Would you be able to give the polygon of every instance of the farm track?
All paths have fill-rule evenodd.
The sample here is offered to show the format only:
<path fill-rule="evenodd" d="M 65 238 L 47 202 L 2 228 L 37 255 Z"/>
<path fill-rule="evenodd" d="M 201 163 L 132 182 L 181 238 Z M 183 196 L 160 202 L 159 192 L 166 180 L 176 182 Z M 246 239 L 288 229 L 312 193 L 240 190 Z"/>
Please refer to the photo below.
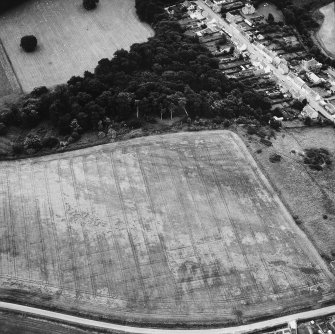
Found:
<path fill-rule="evenodd" d="M 0 176 L 0 216 L 3 222 L 0 226 L 0 292 L 2 297 L 32 304 L 108 317 L 114 319 L 152 323 L 163 321 L 169 324 L 182 322 L 191 324 L 222 323 L 236 322 L 237 313 L 246 321 L 267 315 L 280 314 L 311 305 L 319 305 L 333 298 L 333 277 L 311 244 L 298 228 L 239 138 L 229 131 L 214 131 L 206 133 L 183 133 L 139 139 L 38 158 L 0 163 L 3 172 Z"/>
<path fill-rule="evenodd" d="M 11 62 L 5 49 L 1 40 L 0 38 L 0 66 L 4 72 L 6 78 L 2 78 L 2 85 L 5 85 L 6 89 L 2 89 L 1 95 L 5 96 L 6 95 L 10 93 L 21 93 L 22 89 L 21 85 L 18 80 L 16 74 L 14 70 Z M 7 80 L 7 86 L 10 87 L 6 87 L 6 82 Z"/>

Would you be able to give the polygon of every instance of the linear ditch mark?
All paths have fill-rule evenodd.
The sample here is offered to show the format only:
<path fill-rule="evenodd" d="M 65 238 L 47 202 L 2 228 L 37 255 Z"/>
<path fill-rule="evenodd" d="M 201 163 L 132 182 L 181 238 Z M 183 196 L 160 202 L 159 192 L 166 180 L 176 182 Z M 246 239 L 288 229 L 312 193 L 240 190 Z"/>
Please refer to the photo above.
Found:
<path fill-rule="evenodd" d="M 148 179 L 144 170 L 143 163 L 141 156 L 138 149 L 136 147 L 135 152 L 141 175 L 144 186 L 146 197 L 150 207 L 150 210 L 154 219 L 153 220 L 156 233 L 161 249 L 163 250 L 167 265 L 168 265 L 168 270 L 171 281 L 172 280 L 174 287 L 176 293 L 178 291 L 178 287 L 174 276 L 171 267 L 171 265 L 169 257 L 167 253 L 166 246 L 163 241 L 158 231 L 157 222 L 159 220 L 165 225 L 166 223 L 168 226 L 169 222 L 168 224 L 165 218 L 163 214 L 162 217 L 155 212 L 157 212 L 155 206 L 153 199 L 152 201 L 152 196 L 149 184 Z M 163 218 L 165 221 L 166 222 L 162 222 Z"/>
<path fill-rule="evenodd" d="M 47 198 L 48 206 L 50 218 L 52 225 L 52 231 L 54 242 L 54 244 L 56 248 L 56 255 L 58 264 L 58 268 L 57 272 L 58 276 L 58 283 L 61 289 L 63 289 L 64 283 L 64 279 L 63 274 L 61 268 L 61 264 L 60 247 L 58 238 L 57 227 L 55 222 L 54 215 L 50 198 L 50 189 L 47 165 L 44 162 L 43 167 L 44 182 L 47 196 Z"/>
<path fill-rule="evenodd" d="M 164 155 L 167 165 L 168 169 L 168 173 L 169 173 L 171 178 L 172 184 L 178 199 L 178 204 L 180 208 L 181 212 L 186 213 L 186 217 L 185 221 L 188 227 L 188 229 L 189 233 L 188 233 L 191 240 L 191 247 L 193 251 L 193 253 L 198 262 L 203 278 L 201 281 L 204 283 L 208 297 L 208 299 L 211 303 L 212 308 L 214 304 L 213 301 L 214 299 L 209 287 L 207 280 L 205 278 L 205 273 L 202 268 L 200 255 L 199 255 L 195 245 L 195 240 L 193 234 L 192 227 L 189 221 L 193 221 L 193 215 L 192 216 L 187 213 L 188 212 L 187 208 L 184 203 L 184 201 L 178 190 L 178 188 L 176 185 L 175 177 L 172 172 L 170 161 L 170 156 L 166 154 L 167 149 L 163 142 L 162 143 L 163 149 L 165 150 L 165 154 Z M 188 218 L 192 218 L 192 219 L 188 219 Z"/>
<path fill-rule="evenodd" d="M 48 274 L 48 284 L 52 284 L 55 278 L 59 284 L 59 272 L 57 269 L 58 263 L 55 253 L 55 241 L 53 237 L 53 231 L 50 232 L 50 226 L 51 218 L 49 212 L 49 203 L 47 197 L 46 187 L 44 173 L 44 164 L 33 164 L 36 166 L 35 173 L 35 178 L 39 182 L 35 183 L 36 191 L 35 196 L 39 205 L 41 216 L 40 216 L 42 231 L 42 236 L 45 242 L 46 240 L 46 253 L 47 263 L 44 267 L 44 269 Z"/>
<path fill-rule="evenodd" d="M 126 213 L 126 209 L 124 200 L 121 188 L 118 174 L 116 170 L 115 164 L 113 158 L 113 152 L 110 152 L 111 161 L 111 165 L 115 182 L 115 183 L 120 200 L 123 215 L 125 224 L 127 229 L 128 237 L 130 244 L 137 273 L 138 276 L 145 301 L 146 301 L 148 297 L 147 294 L 143 280 L 143 279 L 140 266 L 137 255 L 136 249 L 132 241 L 128 218 Z"/>
<path fill-rule="evenodd" d="M 206 191 L 206 195 L 213 211 L 214 213 L 216 210 L 212 202 L 209 195 L 208 189 L 204 180 L 202 169 L 199 164 L 199 160 L 200 160 L 197 156 L 194 149 L 193 150 L 193 156 L 196 162 L 197 167 L 200 174 L 204 188 Z M 230 254 L 231 254 L 225 241 L 223 241 L 227 239 L 223 236 L 221 228 L 218 226 L 224 247 L 236 272 L 238 272 L 238 270 L 234 262 L 234 258 L 232 258 Z M 246 300 L 249 298 L 245 295 L 245 291 L 242 289 L 240 289 L 242 297 L 233 297 L 231 300 L 235 302 L 239 300 Z M 232 226 L 231 222 L 231 219 L 228 214 L 226 206 L 225 209 L 224 214 L 227 219 L 226 219 Z M 238 286 L 242 288 L 243 285 L 241 281 L 240 275 L 235 275 L 235 278 L 239 281 Z M 221 202 L 223 202 L 222 196 L 218 187 L 216 187 L 221 198 Z M 212 177 L 215 182 L 215 180 L 214 175 L 212 170 Z M 206 159 L 206 164 L 208 161 L 208 156 Z M 219 223 L 220 226 L 220 222 L 218 218 L 216 218 Z"/>
<path fill-rule="evenodd" d="M 294 291 L 298 291 L 294 288 L 293 288 L 291 284 L 289 278 L 288 280 L 287 276 L 285 272 L 284 275 L 289 283 L 289 288 L 280 288 L 279 291 L 283 293 L 284 292 L 295 292 L 295 294 L 298 294 Z M 309 285 L 305 284 L 300 287 L 301 290 L 307 288 L 308 290 Z M 259 174 L 255 172 L 255 170 L 251 164 L 252 171 L 255 173 L 253 174 L 258 176 Z M 264 189 L 268 190 L 268 188 L 264 183 L 260 183 L 263 185 Z M 238 147 L 242 153 L 243 151 L 243 150 L 239 145 Z M 294 239 L 292 239 L 292 243 L 294 246 L 295 242 Z M 233 138 L 235 145 L 236 143 L 236 142 L 234 138 Z M 256 180 L 260 178 L 259 177 L 255 177 Z M 305 277 L 303 273 L 302 275 Z M 273 294 L 274 296 L 276 295 L 274 294 Z"/>
<path fill-rule="evenodd" d="M 158 178 L 158 182 L 160 189 L 159 194 L 163 203 L 164 207 L 164 211 L 163 212 L 167 213 L 167 217 L 173 217 L 165 195 L 165 189 L 162 188 L 162 181 L 159 173 L 157 168 L 157 164 L 153 162 L 155 161 L 155 160 L 153 156 L 152 148 L 150 148 L 148 154 L 150 158 L 149 161 L 156 177 L 157 180 Z M 182 287 L 178 285 L 177 281 L 174 279 L 177 288 L 175 292 L 176 296 L 178 300 L 182 300 L 183 296 L 182 297 L 183 293 Z M 171 225 L 174 237 L 174 241 L 178 239 L 176 236 L 175 230 L 173 224 L 171 221 L 173 222 L 173 218 L 172 220 L 167 218 L 168 223 Z M 195 300 L 193 294 L 191 294 L 191 300 L 193 304 L 195 304 Z M 173 273 L 171 270 L 172 275 L 170 275 L 174 278 Z M 189 298 L 190 294 L 185 297 Z M 166 245 L 165 248 L 165 253 L 166 251 Z M 155 196 L 158 197 L 158 194 Z M 163 241 L 160 242 L 163 243 Z"/>
<path fill-rule="evenodd" d="M 17 172 L 18 177 L 19 193 L 19 201 L 21 204 L 21 209 L 23 224 L 24 241 L 25 249 L 25 254 L 24 254 L 26 262 L 26 265 L 28 269 L 28 277 L 30 281 L 31 279 L 31 270 L 30 255 L 31 257 L 30 250 L 28 244 L 28 239 L 29 241 L 27 230 L 27 224 L 26 215 L 25 204 L 24 206 L 25 201 L 22 194 L 22 175 L 21 164 L 18 164 L 18 166 L 16 170 Z"/>
<path fill-rule="evenodd" d="M 267 264 L 262 255 L 263 254 L 262 250 L 260 246 L 256 240 L 255 232 L 254 231 L 249 220 L 246 216 L 245 210 L 241 210 L 243 215 L 244 221 L 248 227 L 251 235 L 257 248 L 258 249 L 257 254 L 271 282 L 272 286 L 273 292 L 280 291 L 280 288 L 278 287 L 271 274 Z M 232 193 L 234 193 L 237 199 L 238 197 L 240 203 L 241 195 L 236 191 L 236 187 L 232 187 L 233 189 Z M 218 150 L 221 152 L 221 156 L 228 156 L 222 151 L 222 147 L 219 145 L 217 145 Z M 252 198 L 251 193 L 249 190 L 249 187 L 244 187 L 245 191 L 249 196 L 249 198 Z M 233 159 L 233 165 L 237 167 L 237 170 L 241 170 L 241 166 L 236 162 Z M 239 177 L 245 178 L 245 175 L 242 173 Z M 233 154 L 228 147 L 228 151 L 233 157 Z M 292 288 L 290 281 L 288 281 L 291 288 Z M 218 160 L 218 164 L 220 164 L 219 162 Z"/>
<path fill-rule="evenodd" d="M 120 248 L 116 237 L 114 233 L 115 225 L 114 227 L 112 215 L 110 210 L 110 206 L 106 204 L 108 203 L 106 199 L 110 198 L 110 204 L 114 203 L 110 194 L 107 195 L 105 184 L 102 181 L 101 171 L 99 167 L 99 162 L 97 156 L 95 156 L 96 161 L 97 165 L 97 169 L 100 189 L 103 189 L 104 194 L 105 194 L 104 198 L 105 198 L 104 204 L 105 210 L 111 230 L 111 234 L 113 239 L 114 247 L 118 261 L 119 265 L 120 272 L 122 277 L 122 281 L 126 284 L 126 280 L 122 264 L 122 258 L 120 252 Z M 107 164 L 109 160 L 109 162 L 109 166 L 111 165 L 110 158 L 109 156 L 109 159 L 106 163 Z M 112 176 L 109 167 L 108 169 L 110 175 L 111 180 Z M 115 287 L 117 287 L 117 280 L 114 284 Z M 110 288 L 110 292 L 114 289 Z M 110 283 L 109 281 L 109 285 L 110 287 Z M 106 242 L 108 243 L 107 239 Z M 113 277 L 113 275 L 110 276 Z"/>
<path fill-rule="evenodd" d="M 221 200 L 225 207 L 228 218 L 234 231 L 234 234 L 238 243 L 242 256 L 243 256 L 246 267 L 249 271 L 251 267 L 252 268 L 250 264 L 246 253 L 245 253 L 239 233 L 235 223 L 233 219 L 226 199 L 220 182 L 214 165 L 211 158 L 209 150 L 207 146 L 204 147 L 207 152 L 206 157 L 206 161 L 208 161 L 210 168 L 211 166 L 212 172 L 213 177 L 214 175 L 215 184 L 217 188 L 219 191 Z M 258 299 L 261 294 L 260 289 L 260 288 L 252 272 L 250 270 L 250 276 L 252 281 L 258 292 Z"/>
<path fill-rule="evenodd" d="M 87 181 L 88 180 L 87 175 L 88 168 L 87 167 L 87 161 L 86 157 L 83 157 L 82 159 L 84 175 L 85 184 L 89 201 L 91 214 L 95 216 L 94 208 L 93 208 L 91 195 L 90 188 Z M 109 295 L 111 295 L 111 291 L 112 291 L 108 277 L 106 263 L 105 259 L 105 255 L 102 256 L 103 267 L 105 278 L 105 282 L 109 292 Z M 96 236 L 98 243 L 97 242 L 99 253 L 100 255 L 105 253 L 102 248 L 102 243 L 100 243 L 99 239 L 104 237 L 104 235 L 100 236 L 96 233 L 95 237 Z M 95 155 L 95 159 L 94 161 L 97 171 L 98 176 L 99 176 L 97 159 Z M 103 217 L 106 218 L 106 216 Z"/>
<path fill-rule="evenodd" d="M 2 203 L 1 207 L 3 212 L 2 219 L 3 217 L 3 221 L 7 228 L 6 229 L 6 237 L 3 233 L 2 235 L 2 239 L 5 239 L 5 244 L 8 248 L 9 246 L 9 235 L 7 219 L 6 210 L 7 203 L 6 199 L 7 197 L 6 195 L 7 193 L 5 189 L 5 184 L 4 180 L 5 176 L 1 177 L 1 175 L 0 174 L 0 178 L 1 184 L 0 191 Z M 5 275 L 3 265 L 2 267 L 3 261 L 0 262 L 1 274 L 4 275 Z M 9 255 L 7 251 L 6 253 L 7 263 L 9 263 Z M 7 274 L 9 274 L 9 268 L 7 268 Z"/>
<path fill-rule="evenodd" d="M 264 189 L 268 190 L 268 185 L 264 183 L 263 179 L 260 177 L 260 173 L 251 163 L 250 165 L 251 169 L 255 176 L 258 176 L 254 178 L 257 179 L 259 183 Z M 297 247 L 296 246 L 296 241 L 290 233 L 288 239 L 290 239 L 292 248 L 295 250 L 295 254 L 299 254 L 298 258 L 304 262 L 305 258 L 302 257 L 301 252 L 299 252 Z M 235 145 L 243 152 L 241 147 L 239 143 L 235 140 L 234 141 Z M 312 280 L 314 285 L 317 284 L 317 280 L 316 280 L 313 275 Z M 306 277 L 304 273 L 302 271 L 302 277 Z M 306 285 L 303 285 L 302 288 L 306 288 Z M 268 213 L 269 212 L 266 206 L 265 207 Z M 265 228 L 268 225 L 264 223 Z M 276 199 L 273 200 L 278 204 Z M 307 282 L 310 280 L 306 278 Z M 308 255 L 307 258 L 309 259 Z M 286 235 L 285 238 L 287 238 Z M 299 289 L 299 287 L 296 288 Z M 295 290 L 296 289 L 292 290 L 295 291 Z"/>
<path fill-rule="evenodd" d="M 86 259 L 86 265 L 88 266 L 90 274 L 89 274 L 92 290 L 92 294 L 95 298 L 96 295 L 97 287 L 95 279 L 95 275 L 92 267 L 92 263 L 89 248 L 88 248 L 90 243 L 88 234 L 83 224 L 81 217 L 79 219 L 81 231 L 82 232 L 85 251 Z M 69 166 L 71 178 L 71 182 L 73 186 L 74 197 L 78 211 L 80 211 L 78 213 L 80 216 L 81 206 L 78 199 L 79 195 L 76 178 L 73 167 L 73 161 L 71 158 Z M 86 181 L 85 176 L 84 174 L 85 183 Z M 87 185 L 86 190 L 88 193 L 87 189 Z M 82 159 L 84 159 L 83 156 Z M 84 170 L 84 165 L 83 168 Z"/>
<path fill-rule="evenodd" d="M 126 169 L 125 177 L 131 190 L 131 195 L 137 215 L 137 217 L 141 227 L 141 230 L 145 246 L 146 251 L 149 259 L 150 266 L 150 270 L 153 278 L 154 278 L 155 284 L 158 290 L 159 290 L 160 296 L 162 296 L 161 289 L 162 289 L 158 282 L 153 270 L 152 265 L 153 267 L 153 263 L 149 248 L 148 249 L 148 244 L 150 243 L 147 236 L 147 233 L 145 233 L 145 228 L 140 210 L 138 205 L 139 201 L 135 198 L 135 194 L 137 194 L 137 192 L 133 185 L 134 182 L 131 182 L 131 177 L 130 179 L 129 175 L 134 175 L 135 171 L 133 171 L 134 173 L 130 173 L 128 164 L 125 164 L 125 171 Z"/>
<path fill-rule="evenodd" d="M 194 194 L 192 190 L 189 182 L 189 178 L 185 175 L 184 171 L 184 167 L 182 162 L 181 159 L 181 153 L 180 151 L 176 149 L 175 152 L 177 153 L 178 159 L 174 160 L 178 162 L 183 172 L 181 173 L 181 177 L 184 178 L 184 182 L 186 182 L 187 186 L 188 192 L 191 196 L 193 205 L 194 205 L 194 210 L 196 214 L 198 222 L 200 222 L 200 224 L 202 231 L 206 231 L 206 229 L 203 223 L 202 224 L 202 219 L 199 214 L 198 210 L 198 206 L 195 199 L 193 194 Z M 212 300 L 214 300 L 211 289 L 212 290 L 207 281 L 207 279 L 204 280 L 206 287 L 209 291 L 209 295 L 211 296 Z M 203 277 L 205 277 L 205 273 L 202 266 L 201 261 L 200 255 L 198 253 L 198 259 L 200 263 L 200 267 L 202 272 Z M 228 293 L 225 287 L 224 288 L 224 296 L 223 296 L 221 291 L 221 296 L 222 296 L 224 301 L 225 301 L 229 298 L 227 297 Z M 192 145 L 189 142 L 188 145 Z M 214 278 L 212 277 L 207 277 L 210 278 Z"/>
<path fill-rule="evenodd" d="M 14 240 L 14 236 L 15 234 L 13 224 L 14 224 L 13 220 L 12 203 L 10 191 L 8 166 L 6 163 L 6 171 L 5 175 L 7 186 L 6 188 L 7 190 L 8 207 L 9 221 L 6 221 L 7 226 L 8 230 L 8 237 L 7 242 L 8 240 L 8 245 L 11 245 L 11 249 L 15 252 L 16 250 L 16 246 Z M 16 277 L 18 277 L 17 273 L 16 258 L 14 255 L 12 258 L 13 263 L 14 275 Z M 11 237 L 10 235 L 11 232 Z"/>
<path fill-rule="evenodd" d="M 67 227 L 68 235 L 69 236 L 68 241 L 71 252 L 71 256 L 70 256 L 72 264 L 71 273 L 72 271 L 74 281 L 75 291 L 75 292 L 79 291 L 78 283 L 79 277 L 78 279 L 77 265 L 75 257 L 74 242 L 73 243 L 74 238 L 71 227 L 69 224 L 69 219 L 67 210 L 67 206 L 65 202 L 64 196 L 64 192 L 63 187 L 61 173 L 62 175 L 60 164 L 61 160 L 57 160 L 57 168 L 58 180 L 60 187 L 60 192 L 62 201 L 63 209 L 65 215 L 65 219 Z"/>
<path fill-rule="evenodd" d="M 1 39 L 0 40 L 0 63 L 2 66 L 6 74 L 6 76 L 9 82 L 14 93 L 20 92 L 24 92 L 23 91 L 22 87 L 15 70 L 5 48 Z"/>
<path fill-rule="evenodd" d="M 277 285 L 272 277 L 270 273 L 269 267 L 267 265 L 265 260 L 261 257 L 263 265 L 264 265 L 273 285 L 273 287 L 277 289 L 273 291 L 275 292 L 278 291 L 278 293 L 282 291 L 283 291 L 283 289 L 277 286 Z M 261 222 L 262 222 L 263 228 L 266 232 L 266 233 L 270 240 L 271 240 L 270 233 L 268 229 L 267 225 L 264 221 L 258 209 L 256 209 Z M 285 277 L 287 282 L 288 282 L 291 290 L 296 294 L 296 286 L 292 285 L 291 281 L 285 271 L 283 271 Z M 269 213 L 269 217 L 271 217 L 271 214 L 266 205 L 264 205 L 262 209 Z M 251 193 L 249 189 L 249 187 L 245 187 L 245 192 L 248 193 L 250 198 L 252 198 Z M 238 169 L 240 168 L 240 164 L 238 162 L 234 163 L 237 167 L 238 166 L 237 170 Z M 255 240 L 255 236 L 252 229 L 250 224 L 249 223 L 249 227 L 253 234 Z M 254 175 L 254 179 L 258 180 L 258 178 L 255 173 L 253 173 Z M 238 193 L 236 192 L 235 192 L 237 197 L 240 197 Z M 245 175 L 241 175 L 241 178 L 245 178 Z M 268 188 L 263 185 L 264 189 Z M 260 252 L 258 252 L 258 254 L 263 254 Z M 294 248 L 294 243 L 292 243 L 292 244 Z M 232 152 L 229 150 L 228 148 L 229 152 Z M 240 149 L 239 146 L 238 149 Z M 223 151 L 222 154 L 224 154 Z"/>
<path fill-rule="evenodd" d="M 31 166 L 30 164 L 31 172 L 31 178 L 32 184 L 31 182 L 31 187 L 33 191 L 34 197 L 35 212 L 39 231 L 40 237 L 40 241 L 42 252 L 43 266 L 42 275 L 44 275 L 45 282 L 49 280 L 48 274 L 49 275 L 47 267 L 48 259 L 47 261 L 46 251 L 46 247 L 44 239 L 43 230 L 39 205 L 38 201 L 36 197 L 36 182 L 35 177 L 34 164 L 32 164 Z"/>
<path fill-rule="evenodd" d="M 194 145 L 190 146 L 189 144 L 189 148 L 188 146 L 189 151 L 192 155 L 193 162 L 197 170 L 198 179 L 199 179 L 206 197 L 206 200 L 209 207 L 210 207 L 212 219 L 213 219 L 218 230 L 220 234 L 220 242 L 223 249 L 225 250 L 226 256 L 229 262 L 233 264 L 233 267 L 234 271 L 237 271 L 236 267 L 232 260 L 231 256 L 224 238 L 222 234 L 222 231 L 220 225 L 220 221 L 215 212 L 215 210 L 212 202 L 209 197 L 208 190 L 208 189 L 205 183 L 203 174 L 199 165 L 199 163 L 197 159 L 195 150 Z M 229 291 L 231 291 L 230 283 L 228 279 L 227 282 L 228 287 L 229 285 Z M 229 300 L 233 300 L 233 296 L 229 293 Z M 220 269 L 218 267 L 217 262 L 216 265 L 218 272 L 220 272 Z"/>

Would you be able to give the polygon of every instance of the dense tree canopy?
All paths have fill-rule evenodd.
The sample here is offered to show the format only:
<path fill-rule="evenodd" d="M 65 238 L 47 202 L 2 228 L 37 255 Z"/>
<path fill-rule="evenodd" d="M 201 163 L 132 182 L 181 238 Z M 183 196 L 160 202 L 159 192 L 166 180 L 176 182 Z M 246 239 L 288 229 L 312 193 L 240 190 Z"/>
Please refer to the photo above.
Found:
<path fill-rule="evenodd" d="M 81 132 L 92 129 L 100 129 L 109 124 L 110 120 L 117 122 L 137 118 L 169 118 L 181 115 L 193 118 L 197 116 L 202 117 L 229 119 L 242 116 L 267 122 L 270 116 L 270 104 L 261 96 L 236 81 L 229 80 L 218 68 L 218 60 L 205 48 L 201 46 L 197 38 L 186 36 L 178 22 L 165 19 L 162 8 L 175 1 L 157 1 L 137 0 L 136 4 L 141 18 L 155 24 L 155 35 L 146 42 L 133 44 L 128 52 L 122 49 L 117 51 L 112 59 L 101 59 L 93 73 L 85 72 L 83 77 L 74 76 L 66 83 L 49 92 L 46 88 L 35 89 L 15 111 L 16 122 L 26 127 L 35 126 L 41 119 L 49 119 L 61 133 L 70 133 L 75 137 Z"/>
<path fill-rule="evenodd" d="M 35 50 L 37 46 L 37 39 L 35 36 L 31 35 L 26 35 L 28 36 L 23 36 L 21 39 L 20 46 L 27 52 L 31 52 L 35 51 Z"/>
<path fill-rule="evenodd" d="M 11 8 L 27 1 L 28 0 L 0 0 L 0 12 L 2 12 Z"/>

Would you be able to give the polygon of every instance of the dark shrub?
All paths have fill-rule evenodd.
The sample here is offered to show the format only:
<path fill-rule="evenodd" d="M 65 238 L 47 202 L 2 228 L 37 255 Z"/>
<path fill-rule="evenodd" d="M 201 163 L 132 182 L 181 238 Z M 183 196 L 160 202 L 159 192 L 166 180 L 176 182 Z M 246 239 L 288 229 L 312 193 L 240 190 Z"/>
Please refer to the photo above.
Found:
<path fill-rule="evenodd" d="M 282 157 L 279 155 L 275 153 L 271 154 L 269 158 L 270 162 L 274 163 L 279 162 L 280 162 Z"/>
<path fill-rule="evenodd" d="M 14 144 L 13 144 L 12 148 L 13 152 L 15 155 L 22 154 L 24 152 L 24 148 L 23 143 L 16 143 Z"/>
<path fill-rule="evenodd" d="M 40 137 L 38 135 L 30 134 L 25 138 L 24 143 L 24 149 L 32 149 L 37 150 L 41 149 L 42 145 Z"/>
<path fill-rule="evenodd" d="M 49 137 L 45 137 L 42 141 L 42 146 L 46 148 L 53 148 L 59 146 L 59 142 L 58 138 L 51 136 Z"/>
<path fill-rule="evenodd" d="M 37 39 L 35 36 L 31 35 L 28 35 L 23 37 L 22 36 L 20 46 L 27 52 L 31 52 L 35 51 L 35 50 L 37 46 Z"/>
<path fill-rule="evenodd" d="M 321 170 L 328 165 L 331 165 L 332 161 L 330 152 L 327 149 L 321 148 L 318 149 L 316 148 L 305 149 L 304 163 L 308 165 L 311 169 L 316 170 Z"/>
<path fill-rule="evenodd" d="M 40 96 L 45 94 L 49 92 L 48 88 L 45 86 L 42 86 L 34 88 L 32 92 L 30 94 L 31 96 L 36 97 L 40 97 Z"/>
<path fill-rule="evenodd" d="M 6 135 L 6 134 L 8 130 L 5 124 L 4 123 L 0 123 L 0 136 Z"/>
<path fill-rule="evenodd" d="M 141 128 L 142 126 L 142 122 L 140 120 L 136 119 L 133 119 L 127 122 L 127 123 L 129 127 L 129 128 L 136 129 Z"/>
<path fill-rule="evenodd" d="M 83 0 L 83 7 L 87 10 L 91 10 L 96 8 L 99 1 L 100 0 Z"/>
<path fill-rule="evenodd" d="M 12 109 L 10 108 L 2 108 L 0 112 L 0 123 L 5 123 L 3 124 L 8 125 L 13 121 L 14 117 L 14 113 Z"/>

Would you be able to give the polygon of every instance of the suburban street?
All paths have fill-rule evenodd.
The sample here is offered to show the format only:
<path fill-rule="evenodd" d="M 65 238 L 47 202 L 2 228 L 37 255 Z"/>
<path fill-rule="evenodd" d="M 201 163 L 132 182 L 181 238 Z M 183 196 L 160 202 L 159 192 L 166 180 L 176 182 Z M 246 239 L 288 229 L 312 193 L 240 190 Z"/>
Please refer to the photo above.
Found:
<path fill-rule="evenodd" d="M 256 59 L 260 59 L 267 64 L 271 71 L 273 75 L 277 78 L 277 82 L 279 83 L 289 91 L 292 93 L 292 85 L 289 81 L 288 76 L 289 75 L 280 73 L 279 69 L 274 66 L 269 60 L 268 58 L 264 57 L 256 45 L 252 43 L 237 29 L 231 25 L 225 20 L 221 16 L 220 14 L 216 13 L 210 8 L 205 4 L 203 0 L 197 0 L 196 2 L 198 6 L 204 10 L 204 15 L 213 18 L 217 21 L 219 25 L 223 27 L 223 30 L 227 32 L 232 35 L 232 41 L 239 45 L 245 45 L 250 54 L 250 59 L 253 65 L 257 66 Z M 314 97 L 306 93 L 305 97 L 312 108 L 313 108 L 325 117 L 333 122 L 334 122 L 334 117 L 324 109 Z M 292 94 L 293 96 L 296 94 Z"/>
<path fill-rule="evenodd" d="M 118 325 L 105 322 L 92 320 L 51 311 L 10 303 L 0 302 L 0 310 L 9 311 L 13 311 L 32 315 L 50 320 L 57 320 L 68 324 L 86 326 L 90 328 L 95 328 L 105 330 L 112 330 L 135 334 L 199 334 L 203 333 L 212 334 L 240 334 L 252 331 L 265 329 L 295 321 L 309 319 L 327 315 L 335 313 L 335 306 L 331 306 L 310 311 L 294 314 L 256 323 L 234 327 L 207 329 L 175 329 L 161 329 L 137 327 Z"/>

